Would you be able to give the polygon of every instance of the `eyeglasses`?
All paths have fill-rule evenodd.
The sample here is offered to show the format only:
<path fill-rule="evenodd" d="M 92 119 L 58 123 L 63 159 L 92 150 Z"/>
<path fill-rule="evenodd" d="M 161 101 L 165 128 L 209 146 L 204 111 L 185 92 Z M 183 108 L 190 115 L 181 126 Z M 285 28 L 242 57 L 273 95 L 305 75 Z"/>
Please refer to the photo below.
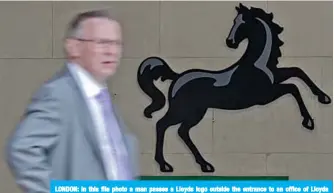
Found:
<path fill-rule="evenodd" d="M 121 41 L 117 40 L 101 39 L 87 39 L 79 38 L 75 38 L 76 40 L 84 42 L 92 42 L 98 45 L 105 46 L 111 46 L 118 45 L 116 46 L 121 46 L 124 44 Z"/>

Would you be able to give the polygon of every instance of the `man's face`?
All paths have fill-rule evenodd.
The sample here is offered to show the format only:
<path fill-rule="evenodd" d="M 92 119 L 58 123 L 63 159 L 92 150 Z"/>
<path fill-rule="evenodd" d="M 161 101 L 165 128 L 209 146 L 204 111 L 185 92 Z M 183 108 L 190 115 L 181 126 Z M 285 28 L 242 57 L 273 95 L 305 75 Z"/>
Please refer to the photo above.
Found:
<path fill-rule="evenodd" d="M 73 40 L 77 43 L 75 43 L 77 59 L 81 65 L 93 75 L 93 76 L 101 81 L 105 81 L 108 77 L 113 75 L 116 71 L 119 64 L 122 53 L 122 41 L 121 28 L 119 24 L 115 21 L 111 21 L 107 19 L 101 18 L 95 18 L 86 20 L 82 23 L 78 40 Z"/>

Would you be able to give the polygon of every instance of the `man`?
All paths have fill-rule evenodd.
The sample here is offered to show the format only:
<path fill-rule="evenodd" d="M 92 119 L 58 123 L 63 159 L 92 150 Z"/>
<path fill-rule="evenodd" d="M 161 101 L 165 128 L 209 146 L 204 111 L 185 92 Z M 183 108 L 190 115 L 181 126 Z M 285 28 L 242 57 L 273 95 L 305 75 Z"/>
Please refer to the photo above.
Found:
<path fill-rule="evenodd" d="M 65 49 L 68 57 L 68 61 L 63 70 L 43 85 L 33 97 L 31 103 L 27 108 L 22 120 L 8 142 L 7 151 L 7 161 L 16 179 L 17 184 L 27 193 L 40 193 L 49 192 L 49 184 L 52 179 L 63 180 L 134 180 L 138 174 L 137 159 L 138 147 L 134 136 L 129 133 L 121 119 L 116 113 L 115 106 L 111 101 L 106 85 L 106 80 L 115 73 L 120 61 L 122 50 L 121 26 L 104 11 L 92 11 L 80 14 L 70 23 L 65 42 Z"/>

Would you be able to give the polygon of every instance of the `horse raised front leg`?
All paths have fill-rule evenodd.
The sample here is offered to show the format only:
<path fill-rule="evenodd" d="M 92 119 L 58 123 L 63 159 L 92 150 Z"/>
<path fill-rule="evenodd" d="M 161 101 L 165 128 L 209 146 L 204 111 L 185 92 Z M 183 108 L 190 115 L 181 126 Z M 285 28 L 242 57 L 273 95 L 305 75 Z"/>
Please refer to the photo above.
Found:
<path fill-rule="evenodd" d="M 191 139 L 189 133 L 190 129 L 199 122 L 199 121 L 197 122 L 192 124 L 187 122 L 182 123 L 179 129 L 178 130 L 178 134 L 190 150 L 194 156 L 197 163 L 200 165 L 202 172 L 214 172 L 215 170 L 213 166 L 203 158 L 199 151 Z"/>
<path fill-rule="evenodd" d="M 318 97 L 318 101 L 323 104 L 327 104 L 331 103 L 331 98 L 320 89 L 309 77 L 303 70 L 297 67 L 293 67 L 289 68 L 278 68 L 276 73 L 275 74 L 276 83 L 280 83 L 292 77 L 296 77 L 304 81 L 307 86 L 311 89 L 312 93 Z"/>
<path fill-rule="evenodd" d="M 314 122 L 305 105 L 297 86 L 293 84 L 277 84 L 279 85 L 274 85 L 271 91 L 269 91 L 267 99 L 263 101 L 264 103 L 262 104 L 266 104 L 277 99 L 282 96 L 286 94 L 291 94 L 296 100 L 298 104 L 301 114 L 304 119 L 302 122 L 302 125 L 306 128 L 310 130 L 313 130 L 314 128 Z"/>

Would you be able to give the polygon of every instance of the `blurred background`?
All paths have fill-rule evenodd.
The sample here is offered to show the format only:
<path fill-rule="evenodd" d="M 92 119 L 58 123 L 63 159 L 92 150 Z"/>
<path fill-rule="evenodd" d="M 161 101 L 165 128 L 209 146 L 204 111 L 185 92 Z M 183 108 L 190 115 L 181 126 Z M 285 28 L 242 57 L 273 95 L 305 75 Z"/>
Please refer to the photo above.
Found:
<path fill-rule="evenodd" d="M 239 2 L 127 2 L 0 2 L 0 124 L 0 192 L 19 192 L 4 161 L 3 150 L 7 137 L 18 122 L 31 96 L 43 82 L 49 78 L 64 65 L 63 38 L 65 27 L 72 17 L 79 12 L 94 9 L 109 9 L 123 25 L 125 46 L 124 55 L 119 71 L 110 81 L 109 85 L 128 127 L 138 135 L 141 147 L 141 163 L 142 175 L 156 176 L 167 175 L 185 175 L 198 176 L 203 175 L 226 176 L 287 176 L 291 179 L 332 179 L 333 164 L 332 151 L 333 133 L 332 104 L 322 106 L 304 83 L 296 79 L 288 80 L 298 86 L 307 107 L 315 122 L 315 129 L 312 133 L 304 129 L 301 124 L 302 120 L 297 104 L 291 96 L 287 95 L 265 106 L 236 111 L 228 111 L 209 109 L 202 121 L 191 130 L 191 137 L 205 158 L 215 166 L 215 173 L 209 174 L 202 173 L 192 156 L 177 134 L 177 127 L 172 127 L 166 131 L 165 150 L 166 160 L 174 166 L 174 173 L 162 174 L 154 160 L 155 142 L 155 123 L 167 111 L 167 105 L 150 120 L 144 117 L 143 110 L 150 102 L 149 98 L 141 91 L 137 83 L 137 70 L 141 61 L 150 56 L 159 56 L 166 60 L 174 71 L 179 72 L 194 68 L 218 70 L 228 67 L 238 60 L 245 50 L 247 42 L 243 43 L 237 50 L 230 50 L 224 43 L 233 24 L 233 20 L 237 13 L 235 9 Z M 280 2 L 266 1 L 254 2 L 246 1 L 243 5 L 258 7 L 274 14 L 274 22 L 285 28 L 279 38 L 286 43 L 281 48 L 283 57 L 279 59 L 279 66 L 294 66 L 302 68 L 315 83 L 333 99 L 333 44 L 333 10 L 332 2 Z M 166 94 L 170 82 L 156 83 Z"/>

